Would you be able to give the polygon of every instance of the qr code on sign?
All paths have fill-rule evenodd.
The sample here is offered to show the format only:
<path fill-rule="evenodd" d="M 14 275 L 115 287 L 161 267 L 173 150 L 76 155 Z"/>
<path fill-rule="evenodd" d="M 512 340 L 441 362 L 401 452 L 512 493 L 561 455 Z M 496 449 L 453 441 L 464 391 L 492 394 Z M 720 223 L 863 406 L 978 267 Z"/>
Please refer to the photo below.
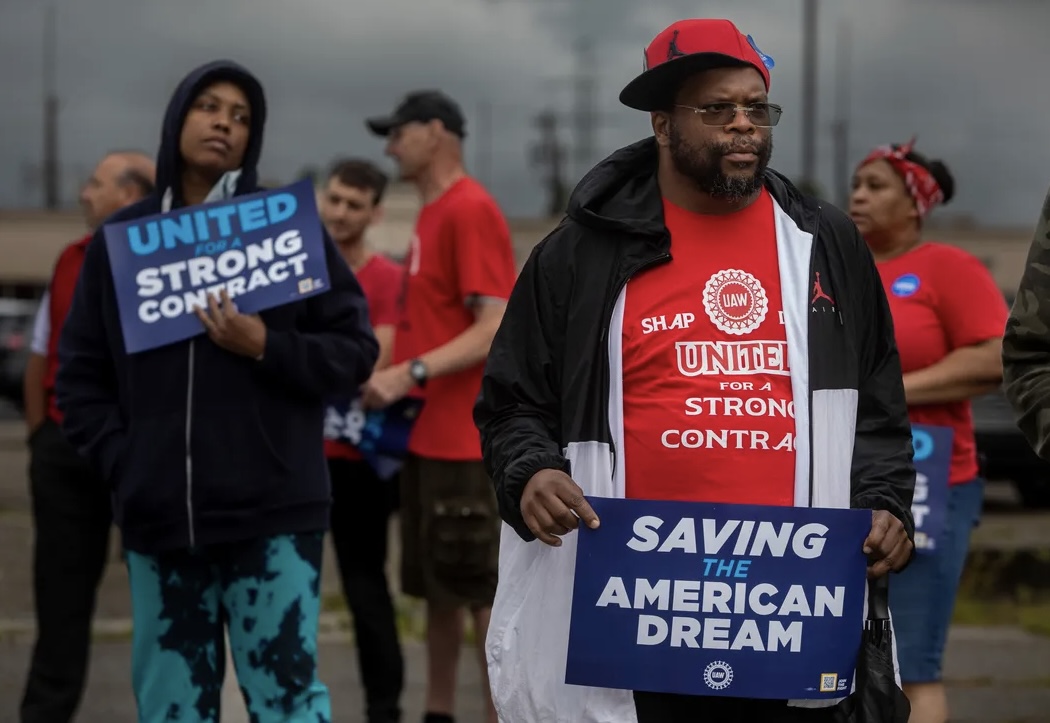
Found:
<path fill-rule="evenodd" d="M 838 675 L 834 673 L 828 673 L 824 674 L 821 674 L 820 681 L 820 692 L 835 692 L 837 688 Z"/>

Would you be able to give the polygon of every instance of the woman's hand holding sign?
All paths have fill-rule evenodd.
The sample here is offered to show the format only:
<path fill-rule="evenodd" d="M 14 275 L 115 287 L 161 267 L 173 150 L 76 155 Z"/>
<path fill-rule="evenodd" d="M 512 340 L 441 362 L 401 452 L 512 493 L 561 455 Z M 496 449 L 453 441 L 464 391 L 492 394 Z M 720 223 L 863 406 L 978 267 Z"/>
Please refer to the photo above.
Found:
<path fill-rule="evenodd" d="M 566 474 L 560 470 L 546 469 L 538 472 L 528 481 L 523 492 L 520 505 L 524 520 L 529 528 L 540 541 L 551 546 L 558 546 L 562 544 L 559 536 L 577 528 L 581 518 L 590 529 L 596 529 L 599 525 L 599 519 L 585 498 L 582 489 Z"/>
<path fill-rule="evenodd" d="M 890 512 L 883 510 L 875 510 L 872 514 L 872 528 L 864 543 L 863 551 L 869 558 L 868 577 L 874 580 L 892 571 L 900 570 L 910 559 L 913 549 L 913 543 L 908 537 L 902 522 Z"/>
<path fill-rule="evenodd" d="M 203 324 L 211 340 L 221 347 L 231 352 L 255 359 L 261 358 L 265 350 L 266 338 L 266 326 L 258 315 L 246 315 L 239 312 L 224 288 L 220 293 L 221 306 L 213 295 L 209 295 L 209 310 L 199 308 L 195 311 Z"/>

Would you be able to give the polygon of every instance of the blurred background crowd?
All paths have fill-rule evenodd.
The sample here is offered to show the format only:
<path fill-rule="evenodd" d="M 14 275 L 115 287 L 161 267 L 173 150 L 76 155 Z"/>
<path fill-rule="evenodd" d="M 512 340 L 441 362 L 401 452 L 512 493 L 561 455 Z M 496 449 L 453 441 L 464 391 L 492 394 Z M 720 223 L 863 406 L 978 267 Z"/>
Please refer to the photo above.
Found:
<path fill-rule="evenodd" d="M 459 101 L 467 118 L 468 170 L 492 191 L 508 216 L 519 261 L 556 224 L 574 182 L 607 153 L 650 132 L 647 118 L 618 104 L 617 89 L 640 69 L 642 45 L 655 29 L 698 11 L 694 4 L 679 0 L 633 3 L 622 0 L 397 0 L 343 3 L 308 0 L 293 5 L 265 0 L 152 4 L 121 0 L 59 1 L 7 0 L 0 6 L 0 85 L 5 91 L 0 140 L 0 398 L 17 407 L 33 315 L 59 249 L 84 233 L 78 195 L 99 156 L 125 147 L 155 153 L 159 120 L 171 89 L 187 68 L 214 57 L 228 56 L 253 68 L 267 88 L 271 109 L 261 167 L 265 183 L 277 186 L 309 175 L 319 183 L 332 159 L 352 154 L 391 168 L 381 145 L 366 130 L 363 118 L 391 107 L 410 88 L 438 87 Z M 1045 29 L 1050 25 L 1050 5 L 1042 0 L 839 0 L 748 0 L 705 3 L 703 15 L 731 17 L 776 61 L 770 98 L 786 109 L 774 135 L 773 166 L 824 199 L 845 207 L 852 169 L 872 146 L 918 136 L 918 150 L 946 162 L 956 180 L 955 198 L 928 218 L 924 235 L 968 249 L 986 263 L 1011 302 L 1040 205 L 1050 179 L 1050 146 L 1045 142 L 1050 99 L 1040 84 L 1050 58 Z M 992 476 L 1010 476 L 1030 506 L 1050 503 L 1046 471 L 1021 441 L 998 394 L 975 403 L 977 433 Z M 372 245 L 394 258 L 403 257 L 419 206 L 414 190 L 396 182 L 387 194 L 383 220 L 369 231 Z"/>

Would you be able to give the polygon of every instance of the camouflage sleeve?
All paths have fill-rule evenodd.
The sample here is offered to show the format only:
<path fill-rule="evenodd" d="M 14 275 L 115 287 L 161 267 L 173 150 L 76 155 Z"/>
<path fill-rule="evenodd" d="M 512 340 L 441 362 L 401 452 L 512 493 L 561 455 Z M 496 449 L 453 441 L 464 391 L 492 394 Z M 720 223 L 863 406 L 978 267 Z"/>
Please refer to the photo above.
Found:
<path fill-rule="evenodd" d="M 1015 412 L 1019 427 L 1030 445 L 1044 459 L 1050 460 L 1050 192 L 1048 192 L 1035 232 L 1020 285 L 1008 319 L 1002 346 L 1004 374 L 1004 391 Z"/>

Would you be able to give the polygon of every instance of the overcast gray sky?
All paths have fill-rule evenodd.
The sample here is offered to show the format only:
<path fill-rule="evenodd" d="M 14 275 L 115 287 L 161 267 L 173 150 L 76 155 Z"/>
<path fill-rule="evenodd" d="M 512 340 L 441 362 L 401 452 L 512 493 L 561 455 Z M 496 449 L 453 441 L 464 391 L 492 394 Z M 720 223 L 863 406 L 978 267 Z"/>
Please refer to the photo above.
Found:
<path fill-rule="evenodd" d="M 263 81 L 270 105 L 262 167 L 263 177 L 287 182 L 306 164 L 324 165 L 336 155 L 357 154 L 383 162 L 381 141 L 365 132 L 363 118 L 390 110 L 406 90 L 440 86 L 460 101 L 468 118 L 468 160 L 475 169 L 479 145 L 492 148 L 485 178 L 509 214 L 533 215 L 542 208 L 544 196 L 537 171 L 529 164 L 529 149 L 536 137 L 532 116 L 549 104 L 568 117 L 573 95 L 564 80 L 574 71 L 574 45 L 583 36 L 593 40 L 600 121 L 592 163 L 616 148 L 649 134 L 648 116 L 618 105 L 618 90 L 640 70 L 643 46 L 668 23 L 703 10 L 707 17 L 729 17 L 776 61 L 770 96 L 786 108 L 776 132 L 773 166 L 793 177 L 800 173 L 802 0 L 402 0 L 178 0 L 58 0 L 58 85 L 62 102 L 60 128 L 64 199 L 73 201 L 77 186 L 105 149 L 132 146 L 155 152 L 164 105 L 178 80 L 196 64 L 227 56 L 248 65 Z M 957 198 L 939 214 L 969 214 L 988 224 L 1032 226 L 1050 182 L 1050 42 L 1050 1 L 1038 0 L 822 0 L 819 39 L 819 181 L 830 191 L 833 185 L 831 127 L 836 107 L 836 41 L 841 19 L 852 26 L 850 162 L 855 163 L 874 145 L 919 135 L 918 150 L 944 159 L 957 177 Z M 0 0 L 0 207 L 39 205 L 42 193 L 31 177 L 42 156 L 42 0 Z M 491 105 L 492 136 L 478 132 L 478 112 L 484 103 Z M 563 140 L 571 143 L 571 126 L 565 126 Z"/>

